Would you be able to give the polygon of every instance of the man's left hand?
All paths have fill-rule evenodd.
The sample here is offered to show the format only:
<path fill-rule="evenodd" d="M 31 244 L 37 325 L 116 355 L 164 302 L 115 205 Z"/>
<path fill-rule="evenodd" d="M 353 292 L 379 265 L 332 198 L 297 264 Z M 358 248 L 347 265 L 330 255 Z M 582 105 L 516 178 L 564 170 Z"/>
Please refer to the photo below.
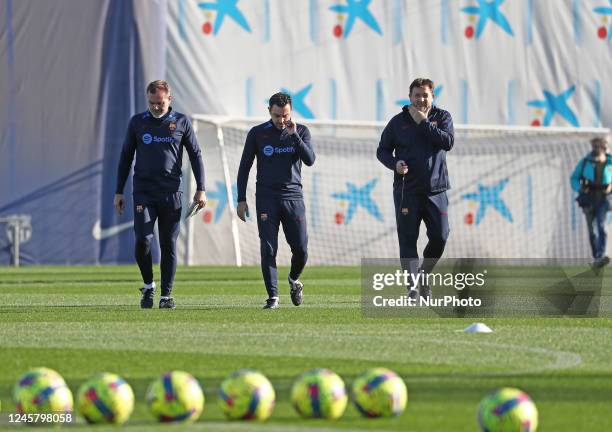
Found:
<path fill-rule="evenodd" d="M 415 106 L 411 105 L 407 108 L 414 121 L 419 125 L 422 121 L 427 119 L 427 114 L 419 110 L 418 110 Z"/>
<path fill-rule="evenodd" d="M 205 191 L 198 191 L 194 194 L 193 201 L 194 203 L 198 203 L 200 208 L 202 208 L 206 206 L 207 200 L 206 196 Z"/>

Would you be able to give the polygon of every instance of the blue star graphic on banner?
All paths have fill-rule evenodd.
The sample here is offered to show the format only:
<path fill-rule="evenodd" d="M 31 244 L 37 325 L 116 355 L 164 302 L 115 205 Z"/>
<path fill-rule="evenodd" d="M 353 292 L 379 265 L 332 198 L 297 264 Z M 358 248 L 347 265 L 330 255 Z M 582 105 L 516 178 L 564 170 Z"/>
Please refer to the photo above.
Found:
<path fill-rule="evenodd" d="M 213 199 L 217 201 L 214 216 L 214 222 L 216 223 L 219 219 L 223 213 L 228 203 L 228 199 L 227 188 L 224 182 L 220 181 L 215 181 L 216 190 L 207 190 L 207 196 L 209 199 Z M 237 206 L 237 185 L 233 183 L 232 188 L 232 192 L 234 200 L 234 205 Z"/>
<path fill-rule="evenodd" d="M 567 105 L 569 97 L 575 92 L 575 85 L 573 85 L 566 90 L 558 95 L 555 95 L 547 90 L 543 90 L 545 100 L 532 100 L 528 102 L 528 106 L 545 109 L 546 113 L 543 122 L 543 126 L 547 126 L 550 125 L 552 119 L 555 114 L 558 114 L 565 119 L 571 124 L 576 127 L 579 127 L 579 123 L 575 115 L 568 105 Z"/>
<path fill-rule="evenodd" d="M 509 179 L 504 179 L 492 186 L 486 186 L 479 183 L 477 192 L 462 195 L 461 198 L 477 202 L 479 205 L 475 220 L 475 224 L 477 225 L 481 222 L 485 215 L 487 207 L 491 206 L 501 214 L 501 216 L 513 223 L 512 215 L 500 195 L 503 190 L 509 181 Z"/>
<path fill-rule="evenodd" d="M 232 19 L 246 31 L 251 32 L 250 27 L 246 19 L 237 6 L 238 0 L 218 0 L 214 3 L 199 3 L 198 5 L 201 9 L 208 10 L 213 10 L 218 11 L 214 25 L 214 30 L 213 34 L 216 35 L 220 29 L 226 15 Z"/>
<path fill-rule="evenodd" d="M 371 0 L 347 0 L 347 5 L 334 5 L 329 7 L 330 10 L 339 13 L 346 13 L 348 16 L 344 31 L 344 38 L 348 37 L 357 18 L 361 19 L 366 25 L 379 34 L 382 35 L 382 31 L 375 18 L 368 9 Z"/>
<path fill-rule="evenodd" d="M 465 13 L 473 15 L 479 15 L 479 18 L 475 35 L 477 39 L 478 39 L 485 27 L 487 22 L 490 20 L 499 26 L 507 33 L 514 37 L 512 29 L 508 21 L 504 15 L 499 9 L 504 2 L 504 0 L 494 0 L 490 1 L 484 0 L 477 0 L 479 6 L 470 6 L 460 9 Z"/>
<path fill-rule="evenodd" d="M 597 7 L 592 10 L 596 13 L 605 16 L 609 19 L 612 14 L 612 7 Z M 608 28 L 608 39 L 612 39 L 612 20 L 611 18 L 610 23 L 610 24 Z M 609 0 L 610 5 L 612 6 L 612 0 Z"/>
<path fill-rule="evenodd" d="M 434 100 L 438 98 L 440 93 L 443 89 L 443 85 L 438 85 L 440 86 L 435 86 L 433 90 Z M 411 101 L 408 99 L 400 99 L 395 102 L 398 106 L 402 107 L 406 105 L 411 105 Z"/>
<path fill-rule="evenodd" d="M 292 99 L 292 108 L 296 111 L 303 117 L 306 119 L 314 119 L 314 115 L 310 109 L 306 104 L 304 100 L 305 98 L 312 88 L 312 83 L 311 83 L 294 93 L 285 88 L 282 88 L 281 91 L 290 95 Z"/>
<path fill-rule="evenodd" d="M 346 182 L 347 192 L 336 192 L 331 195 L 334 199 L 348 201 L 348 209 L 344 219 L 344 225 L 348 224 L 359 207 L 363 207 L 366 211 L 379 221 L 383 220 L 382 214 L 376 204 L 371 197 L 370 194 L 373 189 L 377 184 L 378 178 L 373 179 L 360 188 L 350 182 Z"/>

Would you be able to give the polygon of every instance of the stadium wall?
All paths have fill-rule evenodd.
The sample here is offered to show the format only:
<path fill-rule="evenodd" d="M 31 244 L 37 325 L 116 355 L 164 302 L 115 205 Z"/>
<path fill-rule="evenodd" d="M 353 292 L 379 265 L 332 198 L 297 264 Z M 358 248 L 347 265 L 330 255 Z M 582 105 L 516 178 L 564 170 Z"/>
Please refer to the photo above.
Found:
<path fill-rule="evenodd" d="M 146 109 L 143 91 L 147 81 L 165 75 L 165 1 L 148 2 L 115 0 L 93 1 L 26 1 L 4 0 L 0 3 L 0 101 L 0 155 L 0 217 L 15 215 L 31 215 L 31 234 L 21 246 L 21 264 L 83 264 L 133 261 L 133 235 L 126 217 L 119 218 L 111 211 L 116 178 L 116 168 L 126 126 L 131 114 Z M 8 264 L 11 257 L 8 236 L 4 226 L 0 225 L 0 264 Z M 131 199 L 126 214 L 131 214 Z M 110 227 L 121 228 L 106 231 Z"/>

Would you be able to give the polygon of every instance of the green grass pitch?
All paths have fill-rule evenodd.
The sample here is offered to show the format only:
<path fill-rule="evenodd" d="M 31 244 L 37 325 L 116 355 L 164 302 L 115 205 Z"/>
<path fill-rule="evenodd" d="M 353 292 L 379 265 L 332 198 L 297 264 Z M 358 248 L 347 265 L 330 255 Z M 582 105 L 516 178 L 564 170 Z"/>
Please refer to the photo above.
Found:
<path fill-rule="evenodd" d="M 465 334 L 460 331 L 475 319 L 425 318 L 365 318 L 360 309 L 360 269 L 356 267 L 307 267 L 302 279 L 306 285 L 302 307 L 291 306 L 287 286 L 282 284 L 281 309 L 261 311 L 265 296 L 259 268 L 209 267 L 178 268 L 175 288 L 176 310 L 139 309 L 139 276 L 136 266 L 107 267 L 41 267 L 0 270 L 0 429 L 17 429 L 8 422 L 8 414 L 15 411 L 10 392 L 17 377 L 31 367 L 48 366 L 64 376 L 75 395 L 79 385 L 96 372 L 105 371 L 121 374 L 133 387 L 137 401 L 133 415 L 125 427 L 133 431 L 161 430 L 165 426 L 154 424 L 143 401 L 147 385 L 166 370 L 184 370 L 196 375 L 205 390 L 206 403 L 201 420 L 185 429 L 208 431 L 321 431 L 338 430 L 361 431 L 477 431 L 476 408 L 485 393 L 500 386 L 516 386 L 530 393 L 540 412 L 540 431 L 612 430 L 612 318 L 493 318 L 481 319 L 496 331 L 491 334 Z M 405 379 L 409 393 L 408 407 L 402 416 L 390 419 L 362 419 L 351 404 L 339 421 L 302 420 L 288 403 L 291 380 L 307 369 L 326 366 L 342 376 L 348 385 L 362 370 L 378 366 L 394 369 Z M 244 366 L 261 370 L 277 389 L 277 407 L 267 423 L 226 422 L 218 406 L 216 392 L 223 377 Z M 80 420 L 68 430 L 84 430 L 88 427 Z M 280 268 L 279 279 L 284 280 L 287 270 Z M 104 426 L 95 430 L 116 430 Z"/>

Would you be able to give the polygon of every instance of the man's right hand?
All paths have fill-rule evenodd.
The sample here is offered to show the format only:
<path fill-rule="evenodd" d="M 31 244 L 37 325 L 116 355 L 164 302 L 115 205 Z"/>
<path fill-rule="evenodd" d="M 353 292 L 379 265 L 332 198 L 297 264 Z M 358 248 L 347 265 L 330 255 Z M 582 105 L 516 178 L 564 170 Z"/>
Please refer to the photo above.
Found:
<path fill-rule="evenodd" d="M 404 160 L 399 160 L 396 164 L 396 172 L 400 175 L 405 175 L 408 171 L 408 167 Z"/>
<path fill-rule="evenodd" d="M 246 219 L 249 215 L 249 211 L 248 206 L 246 201 L 242 201 L 237 203 L 237 214 L 240 219 L 246 223 Z"/>
<path fill-rule="evenodd" d="M 115 194 L 113 202 L 113 204 L 116 210 L 119 214 L 121 216 L 125 208 L 125 200 L 123 194 Z"/>

